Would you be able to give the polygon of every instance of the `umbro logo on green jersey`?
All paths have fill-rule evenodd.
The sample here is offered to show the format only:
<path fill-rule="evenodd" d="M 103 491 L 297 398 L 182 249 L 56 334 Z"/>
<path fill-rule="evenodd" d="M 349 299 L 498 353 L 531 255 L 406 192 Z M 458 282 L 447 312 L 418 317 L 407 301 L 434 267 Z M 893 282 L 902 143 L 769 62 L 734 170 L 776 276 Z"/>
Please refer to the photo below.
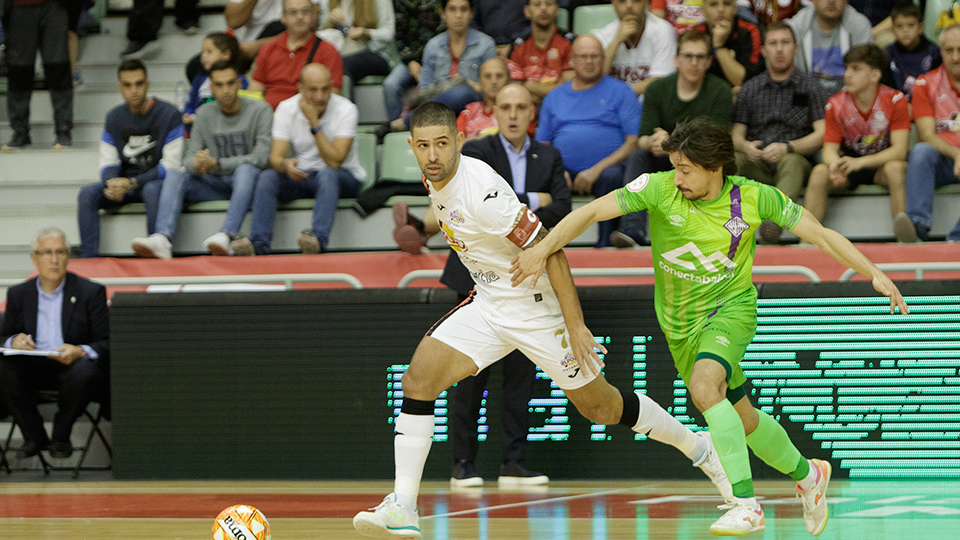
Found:
<path fill-rule="evenodd" d="M 672 225 L 679 226 L 683 226 L 685 219 L 683 218 L 679 215 L 670 215 L 669 219 Z"/>

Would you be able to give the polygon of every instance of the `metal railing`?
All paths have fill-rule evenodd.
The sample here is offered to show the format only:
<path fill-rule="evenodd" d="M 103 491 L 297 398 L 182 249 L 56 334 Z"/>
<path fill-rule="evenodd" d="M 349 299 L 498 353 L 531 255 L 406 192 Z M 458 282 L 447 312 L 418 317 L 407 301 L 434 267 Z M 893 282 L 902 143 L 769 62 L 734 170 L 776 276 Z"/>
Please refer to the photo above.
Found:
<path fill-rule="evenodd" d="M 572 277 L 652 277 L 656 274 L 653 268 L 643 267 L 633 268 L 577 268 L 571 269 Z M 797 275 L 805 277 L 814 283 L 821 283 L 821 277 L 810 268 L 802 266 L 755 266 L 753 270 L 754 274 L 765 275 Z M 442 275 L 443 269 L 425 269 L 410 272 L 402 277 L 398 283 L 397 288 L 407 288 L 411 282 L 420 279 L 437 279 Z"/>
<path fill-rule="evenodd" d="M 203 285 L 248 283 L 283 283 L 285 290 L 292 290 L 295 283 L 343 282 L 355 289 L 362 289 L 363 285 L 359 279 L 352 275 L 343 273 L 317 273 L 315 274 L 266 274 L 232 275 L 180 276 L 109 277 L 91 278 L 91 280 L 106 286 L 139 286 L 162 285 Z M 8 287 L 21 283 L 24 279 L 0 279 L 0 287 Z"/>
<path fill-rule="evenodd" d="M 875 265 L 881 270 L 885 272 L 914 272 L 915 276 L 915 280 L 925 280 L 925 272 L 954 271 L 960 271 L 960 262 L 927 262 L 925 263 L 917 262 L 915 263 L 882 263 Z M 854 269 L 847 269 L 839 278 L 839 282 L 846 282 L 851 280 L 851 278 L 858 274 Z"/>

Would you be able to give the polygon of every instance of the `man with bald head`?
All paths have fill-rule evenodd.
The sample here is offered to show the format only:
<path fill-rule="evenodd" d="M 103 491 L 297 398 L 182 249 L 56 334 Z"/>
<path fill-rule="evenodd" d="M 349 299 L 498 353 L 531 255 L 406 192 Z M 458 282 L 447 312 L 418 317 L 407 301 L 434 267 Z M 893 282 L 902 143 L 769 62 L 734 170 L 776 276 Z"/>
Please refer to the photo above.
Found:
<path fill-rule="evenodd" d="M 355 143 L 358 120 L 358 109 L 351 101 L 334 93 L 330 70 L 322 64 L 308 64 L 301 71 L 297 94 L 279 103 L 274 116 L 270 168 L 259 175 L 254 195 L 250 238 L 238 238 L 231 243 L 236 255 L 269 254 L 277 202 L 285 203 L 296 199 L 311 198 L 315 199 L 311 227 L 303 230 L 297 238 L 300 251 L 306 254 L 320 253 L 325 249 L 333 225 L 338 198 L 356 197 L 367 174 L 360 164 Z M 288 157 L 292 147 L 293 157 Z"/>
<path fill-rule="evenodd" d="M 546 227 L 552 227 L 571 211 L 570 193 L 565 180 L 562 158 L 556 149 L 532 139 L 527 133 L 534 117 L 531 93 L 521 83 L 509 83 L 496 94 L 492 113 L 499 132 L 464 144 L 462 154 L 485 162 L 511 185 L 518 199 L 532 210 Z M 524 459 L 529 420 L 528 403 L 532 396 L 536 367 L 520 351 L 514 351 L 498 362 L 503 368 L 501 419 L 502 464 L 498 478 L 501 485 L 532 485 L 548 483 L 548 477 L 527 467 Z M 482 485 L 483 479 L 474 466 L 478 449 L 477 428 L 481 401 L 489 378 L 489 370 L 483 370 L 477 375 L 462 379 L 452 393 L 450 432 L 454 465 L 451 474 L 451 484 L 456 487 L 474 487 Z M 394 235 L 401 248 L 412 253 L 419 253 L 427 238 L 440 231 L 432 206 L 422 222 L 410 218 L 405 203 L 398 203 L 394 211 L 400 221 Z M 458 293 L 462 302 L 474 287 L 474 280 L 455 252 L 451 252 L 440 281 Z M 481 86 L 484 79 L 481 69 Z"/>
<path fill-rule="evenodd" d="M 907 211 L 896 216 L 894 220 L 894 228 L 897 239 L 904 242 L 914 242 L 927 239 L 932 226 L 934 190 L 942 186 L 960 182 L 960 100 L 957 90 L 960 86 L 960 24 L 954 24 L 944 29 L 939 38 L 942 63 L 940 67 L 920 76 L 914 85 L 912 98 L 913 114 L 920 142 L 910 151 L 906 179 Z M 948 234 L 947 241 L 960 242 L 960 220 Z"/>
<path fill-rule="evenodd" d="M 600 197 L 624 185 L 624 161 L 637 145 L 640 120 L 640 109 L 634 90 L 624 82 L 605 75 L 603 46 L 597 37 L 590 35 L 581 35 L 574 41 L 571 60 L 574 72 L 573 79 L 560 85 L 545 97 L 540 111 L 536 139 L 552 145 L 559 150 L 572 182 L 572 191 Z M 599 237 L 596 247 L 608 247 L 614 228 L 614 221 L 598 224 Z"/>
<path fill-rule="evenodd" d="M 458 131 L 463 132 L 467 142 L 497 132 L 497 121 L 493 114 L 498 93 L 510 79 L 510 74 L 506 63 L 502 58 L 496 57 L 486 61 L 481 65 L 479 73 L 480 85 L 484 100 L 467 104 L 464 110 L 459 113 L 457 121 Z"/>

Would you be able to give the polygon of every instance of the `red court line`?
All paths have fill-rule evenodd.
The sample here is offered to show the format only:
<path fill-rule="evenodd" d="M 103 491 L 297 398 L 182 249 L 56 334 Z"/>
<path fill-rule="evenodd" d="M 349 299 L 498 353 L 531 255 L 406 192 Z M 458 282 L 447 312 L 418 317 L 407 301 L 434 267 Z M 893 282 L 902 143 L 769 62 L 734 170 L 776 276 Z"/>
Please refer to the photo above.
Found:
<path fill-rule="evenodd" d="M 256 506 L 270 518 L 352 518 L 356 512 L 376 505 L 383 497 L 379 495 L 344 494 L 298 495 L 294 494 L 101 494 L 91 495 L 55 494 L 0 495 L 0 518 L 178 518 L 213 518 L 224 508 L 238 503 Z M 568 518 L 590 518 L 602 515 L 608 518 L 634 518 L 639 508 L 630 501 L 670 495 L 666 493 L 649 493 L 639 494 L 621 493 L 542 503 L 532 506 L 515 506 L 487 511 L 487 518 L 529 518 L 543 512 L 552 512 L 559 508 Z M 421 495 L 419 502 L 422 515 L 443 514 L 490 507 L 567 498 L 558 495 L 510 493 L 489 493 L 478 496 L 455 494 Z M 646 507 L 647 517 L 654 519 L 671 519 L 692 513 L 716 514 L 715 503 L 695 502 L 674 502 Z M 799 508 L 777 507 L 777 513 L 799 514 Z M 475 518 L 469 513 L 450 517 L 455 518 Z"/>

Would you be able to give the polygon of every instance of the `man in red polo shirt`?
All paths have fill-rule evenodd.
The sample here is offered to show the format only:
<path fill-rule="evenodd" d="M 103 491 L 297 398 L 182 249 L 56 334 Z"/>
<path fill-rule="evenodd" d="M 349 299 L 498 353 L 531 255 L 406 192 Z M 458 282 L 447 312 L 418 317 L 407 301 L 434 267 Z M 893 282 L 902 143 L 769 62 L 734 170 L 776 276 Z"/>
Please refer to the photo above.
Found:
<path fill-rule="evenodd" d="M 535 103 L 539 103 L 555 87 L 573 77 L 573 69 L 570 63 L 571 43 L 558 32 L 556 21 L 558 10 L 556 0 L 530 0 L 524 8 L 524 14 L 531 21 L 532 35 L 514 48 L 509 63 L 511 79 L 522 83 L 531 93 Z"/>
<path fill-rule="evenodd" d="M 297 94 L 301 69 L 308 63 L 321 63 L 331 71 L 333 91 L 339 94 L 342 87 L 343 67 L 341 57 L 333 45 L 320 39 L 316 34 L 319 15 L 319 7 L 310 0 L 284 0 L 281 21 L 288 29 L 262 47 L 257 57 L 256 66 L 248 91 L 263 92 L 265 100 L 274 110 L 280 102 Z"/>

